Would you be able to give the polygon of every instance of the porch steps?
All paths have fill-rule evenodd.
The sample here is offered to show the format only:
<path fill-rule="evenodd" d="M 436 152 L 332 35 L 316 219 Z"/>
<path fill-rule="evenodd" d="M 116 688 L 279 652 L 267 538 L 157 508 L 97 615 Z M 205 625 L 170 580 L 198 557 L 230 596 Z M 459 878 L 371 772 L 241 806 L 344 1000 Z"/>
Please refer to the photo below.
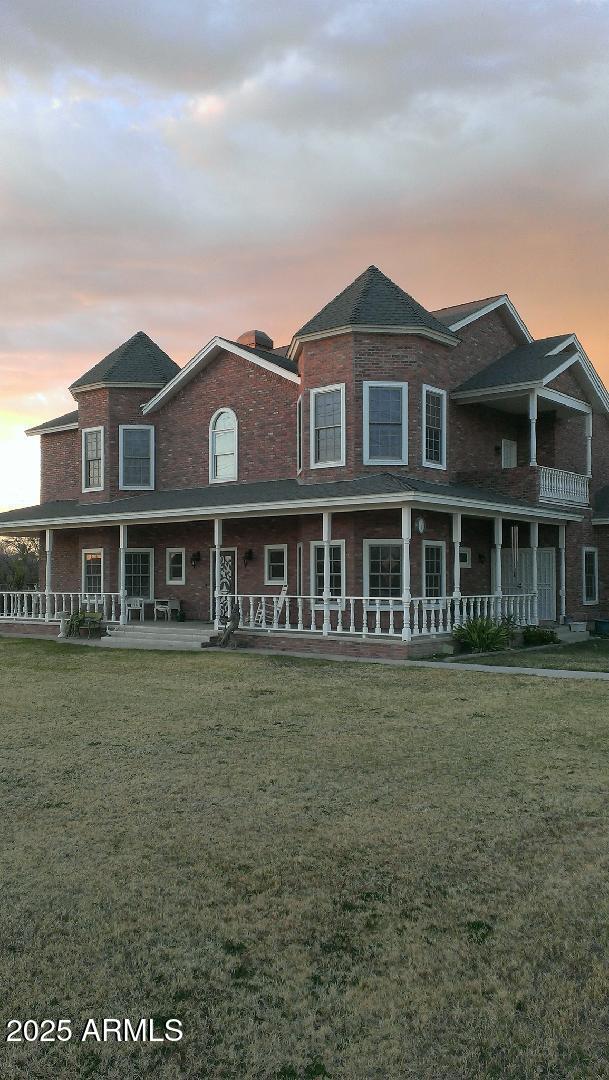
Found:
<path fill-rule="evenodd" d="M 213 627 L 202 624 L 190 627 L 186 624 L 176 623 L 169 624 L 157 622 L 152 624 L 142 624 L 132 623 L 125 626 L 108 627 L 108 635 L 96 641 L 100 647 L 111 648 L 152 649 L 166 651 L 199 651 L 204 643 L 208 643 L 213 632 Z"/>

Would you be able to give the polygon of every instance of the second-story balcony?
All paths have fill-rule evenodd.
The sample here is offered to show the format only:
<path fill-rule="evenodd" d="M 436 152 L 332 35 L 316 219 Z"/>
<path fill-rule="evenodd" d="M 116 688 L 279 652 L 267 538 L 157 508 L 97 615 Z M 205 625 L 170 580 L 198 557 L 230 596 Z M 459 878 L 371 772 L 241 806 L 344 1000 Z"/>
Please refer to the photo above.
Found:
<path fill-rule="evenodd" d="M 557 468 L 539 466 L 539 496 L 540 500 L 585 506 L 589 505 L 589 476 Z"/>

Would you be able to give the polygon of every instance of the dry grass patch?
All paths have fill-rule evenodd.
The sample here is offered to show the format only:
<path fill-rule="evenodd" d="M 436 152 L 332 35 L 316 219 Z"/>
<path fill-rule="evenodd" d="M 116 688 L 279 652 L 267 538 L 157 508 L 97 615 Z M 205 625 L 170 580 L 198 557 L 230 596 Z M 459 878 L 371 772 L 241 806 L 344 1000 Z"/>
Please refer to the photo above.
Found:
<path fill-rule="evenodd" d="M 609 671 L 609 640 L 593 639 L 572 644 L 557 645 L 541 648 L 508 650 L 478 657 L 474 655 L 450 657 L 452 661 L 457 660 L 464 663 L 478 663 L 490 665 L 597 671 Z"/>
<path fill-rule="evenodd" d="M 0 643 L 2 882 L 0 981 L 6 1015 L 71 1018 L 76 1028 L 88 1017 L 179 1017 L 186 1037 L 176 1046 L 78 1044 L 4 1047 L 3 1078 L 71 1080 L 75 1077 L 310 1080 L 323 1076 L 352 1080 L 598 1077 L 607 1075 L 608 780 L 607 689 L 602 685 L 453 672 L 230 655 L 117 652 L 6 640 Z"/>

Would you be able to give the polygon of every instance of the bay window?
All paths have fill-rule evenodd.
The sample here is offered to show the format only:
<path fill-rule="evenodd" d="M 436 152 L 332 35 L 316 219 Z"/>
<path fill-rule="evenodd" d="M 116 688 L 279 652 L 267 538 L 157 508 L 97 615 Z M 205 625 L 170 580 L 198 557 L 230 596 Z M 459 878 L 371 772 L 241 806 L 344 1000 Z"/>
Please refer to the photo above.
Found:
<path fill-rule="evenodd" d="M 335 385 L 311 390 L 310 395 L 311 451 L 310 456 L 311 468 L 320 468 L 345 465 L 345 388 L 343 383 Z"/>
<path fill-rule="evenodd" d="M 407 416 L 408 386 L 404 383 L 380 382 L 363 382 L 363 456 L 364 464 L 408 464 L 408 429 Z"/>
<path fill-rule="evenodd" d="M 427 467 L 442 469 L 446 469 L 446 391 L 429 386 L 424 384 L 422 392 L 423 465 Z"/>
<path fill-rule="evenodd" d="M 151 490 L 154 486 L 154 428 L 150 425 L 125 425 L 119 427 L 119 486 L 121 490 Z"/>

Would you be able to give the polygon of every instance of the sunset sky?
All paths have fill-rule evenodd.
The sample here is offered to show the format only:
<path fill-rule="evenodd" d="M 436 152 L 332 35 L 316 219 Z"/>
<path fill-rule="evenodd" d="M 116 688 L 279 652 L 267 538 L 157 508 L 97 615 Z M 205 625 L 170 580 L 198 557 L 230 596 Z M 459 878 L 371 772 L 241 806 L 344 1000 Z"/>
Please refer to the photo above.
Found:
<path fill-rule="evenodd" d="M 0 0 L 0 509 L 38 501 L 38 440 L 23 437 L 23 428 L 76 407 L 66 388 L 73 379 L 140 328 L 182 365 L 216 332 L 231 337 L 253 327 L 266 330 L 278 344 L 371 262 L 430 308 L 507 291 L 535 336 L 575 330 L 601 374 L 609 381 L 609 4 L 603 0 L 532 2 L 493 0 L 304 0 L 190 0 Z"/>

